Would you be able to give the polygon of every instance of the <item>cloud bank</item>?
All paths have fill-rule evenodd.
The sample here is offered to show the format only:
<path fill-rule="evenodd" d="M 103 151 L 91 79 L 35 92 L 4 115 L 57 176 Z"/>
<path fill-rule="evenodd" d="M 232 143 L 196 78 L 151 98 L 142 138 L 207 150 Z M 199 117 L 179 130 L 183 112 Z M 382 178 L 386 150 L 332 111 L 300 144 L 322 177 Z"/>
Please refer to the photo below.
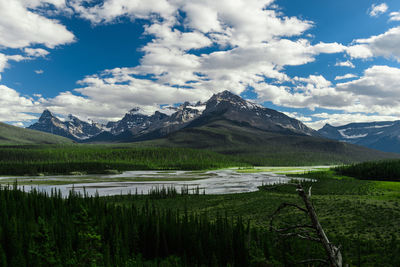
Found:
<path fill-rule="evenodd" d="M 268 101 L 278 105 L 292 108 L 329 109 L 333 115 L 315 115 L 308 117 L 293 113 L 311 125 L 318 126 L 323 122 L 336 119 L 337 111 L 345 112 L 352 119 L 377 118 L 368 114 L 373 113 L 388 119 L 400 114 L 400 108 L 395 84 L 400 84 L 398 68 L 379 65 L 369 66 L 362 75 L 348 74 L 338 75 L 330 81 L 322 75 L 317 73 L 303 77 L 292 77 L 285 72 L 288 67 L 305 65 L 317 61 L 320 54 L 336 54 L 342 58 L 333 64 L 337 67 L 355 68 L 355 63 L 381 57 L 400 63 L 400 27 L 393 27 L 381 34 L 354 40 L 348 44 L 333 42 L 314 43 L 307 32 L 318 25 L 311 21 L 298 17 L 285 15 L 273 0 L 238 0 L 234 1 L 190 0 L 152 0 L 146 1 L 130 0 L 81 1 L 45 0 L 0 0 L 0 47 L 18 49 L 21 54 L 8 54 L 0 51 L 0 73 L 4 71 L 12 61 L 30 60 L 47 56 L 53 49 L 76 41 L 74 34 L 64 25 L 54 18 L 66 14 L 90 21 L 93 27 L 117 23 L 123 18 L 146 21 L 143 34 L 151 40 L 140 49 L 143 55 L 138 66 L 111 69 L 84 77 L 78 83 L 77 88 L 62 92 L 54 98 L 30 97 L 22 96 L 15 90 L 5 86 L 0 87 L 8 97 L 1 100 L 21 106 L 0 110 L 0 118 L 4 121 L 25 121 L 36 117 L 30 114 L 44 108 L 49 108 L 57 113 L 66 115 L 73 109 L 81 118 L 90 118 L 102 121 L 118 119 L 135 105 L 150 113 L 159 109 L 160 105 L 208 99 L 212 94 L 224 90 L 229 90 L 237 94 L 252 90 L 260 103 Z M 368 14 L 373 18 L 388 12 L 388 6 L 384 3 L 370 7 Z M 391 22 L 397 20 L 398 12 L 389 13 Z"/>

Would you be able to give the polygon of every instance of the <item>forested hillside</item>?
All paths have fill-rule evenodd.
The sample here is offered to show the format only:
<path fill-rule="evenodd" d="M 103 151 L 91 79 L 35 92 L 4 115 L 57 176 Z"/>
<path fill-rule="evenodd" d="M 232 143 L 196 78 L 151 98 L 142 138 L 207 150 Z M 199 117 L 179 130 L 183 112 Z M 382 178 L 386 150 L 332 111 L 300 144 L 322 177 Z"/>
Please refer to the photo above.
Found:
<path fill-rule="evenodd" d="M 0 145 L 10 145 L 33 144 L 72 144 L 73 142 L 72 140 L 60 136 L 42 132 L 34 130 L 26 129 L 20 127 L 16 127 L 11 125 L 0 122 Z"/>

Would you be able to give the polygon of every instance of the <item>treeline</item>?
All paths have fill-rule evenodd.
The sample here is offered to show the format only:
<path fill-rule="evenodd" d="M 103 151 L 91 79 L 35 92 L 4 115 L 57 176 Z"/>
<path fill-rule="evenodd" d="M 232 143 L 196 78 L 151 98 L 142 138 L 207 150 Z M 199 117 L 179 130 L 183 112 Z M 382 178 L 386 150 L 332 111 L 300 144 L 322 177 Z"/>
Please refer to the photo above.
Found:
<path fill-rule="evenodd" d="M 97 197 L 83 198 L 73 194 L 65 200 L 58 194 L 53 194 L 50 198 L 40 193 L 25 194 L 15 189 L 2 188 L 0 194 L 0 266 L 137 266 L 138 263 L 149 262 L 156 264 L 160 262 L 189 266 L 201 265 L 216 266 L 225 266 L 229 264 L 239 266 L 247 266 L 250 262 L 249 250 L 247 246 L 249 227 L 239 218 L 232 221 L 220 216 L 215 222 L 210 222 L 206 215 L 196 215 L 166 210 L 160 210 L 147 205 L 139 209 L 134 204 L 122 207 L 109 205 Z"/>
<path fill-rule="evenodd" d="M 210 151 L 180 148 L 116 148 L 103 146 L 17 146 L 15 147 L 6 147 L 0 148 L 0 175 L 22 175 L 29 174 L 33 175 L 41 173 L 48 174 L 63 174 L 75 172 L 102 173 L 110 169 L 122 171 L 131 170 L 166 169 L 198 170 L 203 169 L 219 168 L 246 165 L 237 161 L 232 157 L 223 155 Z"/>
<path fill-rule="evenodd" d="M 186 208 L 174 210 L 158 206 L 160 198 L 174 198 L 182 204 L 192 197 L 200 201 L 208 196 L 179 194 L 170 190 L 165 192 L 159 191 L 148 197 L 133 195 L 102 198 L 98 197 L 84 197 L 72 194 L 64 200 L 59 193 L 53 192 L 50 196 L 34 191 L 28 194 L 13 188 L 2 187 L 0 191 L 0 267 L 47 266 L 191 266 L 311 266 L 306 263 L 300 264 L 303 260 L 314 258 L 325 258 L 324 252 L 320 244 L 299 239 L 278 237 L 275 233 L 263 228 L 257 228 L 241 218 L 218 214 L 197 213 Z M 359 237 L 353 232 L 343 235 L 337 233 L 331 241 L 336 244 L 341 244 L 345 262 L 355 266 L 399 266 L 399 241 L 394 235 L 390 238 L 384 236 L 373 238 Z M 290 211 L 284 219 L 294 225 L 299 222 L 299 218 Z M 338 225 L 334 224 L 328 234 Z"/>
<path fill-rule="evenodd" d="M 97 197 L 82 197 L 72 193 L 66 200 L 58 193 L 53 192 L 51 196 L 34 191 L 28 195 L 14 188 L 2 187 L 0 193 L 0 266 L 140 266 L 250 266 L 269 262 L 290 262 L 293 256 L 289 246 L 299 248 L 296 253 L 306 253 L 319 248 L 301 245 L 296 242 L 285 242 L 280 245 L 275 243 L 270 233 L 252 228 L 240 218 L 229 218 L 225 215 L 210 220 L 206 214 L 199 214 L 154 208 L 148 201 L 145 206 L 137 207 L 134 202 L 128 205 L 112 205 L 104 199 Z"/>
<path fill-rule="evenodd" d="M 400 181 L 400 160 L 382 160 L 384 161 L 366 162 L 343 166 L 339 166 L 333 169 L 339 174 L 354 177 L 359 179 L 370 180 L 381 180 L 396 181 Z"/>

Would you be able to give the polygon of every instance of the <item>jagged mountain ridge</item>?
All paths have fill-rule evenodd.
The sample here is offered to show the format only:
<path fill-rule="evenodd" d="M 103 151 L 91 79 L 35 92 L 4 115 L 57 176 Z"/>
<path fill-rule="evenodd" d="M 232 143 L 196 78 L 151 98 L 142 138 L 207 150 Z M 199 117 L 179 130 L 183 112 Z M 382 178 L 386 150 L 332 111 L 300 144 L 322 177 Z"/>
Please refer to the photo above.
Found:
<path fill-rule="evenodd" d="M 120 121 L 114 122 L 108 122 L 106 126 L 113 135 L 117 135 L 127 130 L 131 130 L 133 134 L 137 134 L 144 130 L 149 128 L 153 124 L 163 120 L 169 116 L 165 114 L 158 111 L 156 111 L 153 115 L 149 116 L 140 113 L 140 108 L 134 108 L 126 114 Z"/>
<path fill-rule="evenodd" d="M 222 113 L 224 118 L 234 121 L 243 122 L 247 122 L 252 126 L 263 130 L 272 131 L 285 131 L 289 130 L 300 134 L 313 135 L 318 135 L 316 131 L 308 127 L 298 120 L 290 117 L 282 113 L 245 100 L 239 96 L 233 94 L 228 91 L 225 91 L 221 93 L 213 95 L 206 103 L 206 108 L 204 112 L 204 115 L 212 113 Z"/>
<path fill-rule="evenodd" d="M 30 129 L 46 132 L 65 137 L 69 138 L 76 141 L 84 140 L 97 135 L 103 131 L 103 125 L 93 122 L 91 123 L 83 121 L 76 117 L 72 115 L 67 116 L 69 120 L 63 121 L 56 117 L 53 113 L 46 109 L 42 114 L 37 122 L 28 127 Z"/>
<path fill-rule="evenodd" d="M 128 112 L 121 120 L 114 122 L 109 122 L 105 125 L 84 122 L 75 117 L 71 116 L 69 121 L 64 122 L 55 117 L 50 111 L 45 110 L 37 123 L 33 124 L 29 128 L 47 132 L 68 137 L 75 140 L 85 142 L 124 142 L 145 140 L 159 138 L 187 127 L 191 127 L 214 116 L 222 116 L 222 118 L 232 121 L 243 122 L 265 131 L 282 132 L 291 132 L 304 135 L 317 136 L 318 133 L 297 120 L 289 117 L 284 114 L 277 111 L 260 106 L 244 99 L 227 91 L 225 91 L 214 95 L 205 103 L 198 102 L 194 104 L 186 102 L 178 107 L 170 107 L 174 112 L 170 115 L 157 111 L 152 115 L 143 115 L 137 107 Z"/>
<path fill-rule="evenodd" d="M 400 153 L 400 120 L 398 121 L 385 121 L 379 122 L 357 123 L 352 123 L 336 127 L 328 124 L 327 124 L 317 132 L 327 138 L 364 146 L 382 151 Z"/>

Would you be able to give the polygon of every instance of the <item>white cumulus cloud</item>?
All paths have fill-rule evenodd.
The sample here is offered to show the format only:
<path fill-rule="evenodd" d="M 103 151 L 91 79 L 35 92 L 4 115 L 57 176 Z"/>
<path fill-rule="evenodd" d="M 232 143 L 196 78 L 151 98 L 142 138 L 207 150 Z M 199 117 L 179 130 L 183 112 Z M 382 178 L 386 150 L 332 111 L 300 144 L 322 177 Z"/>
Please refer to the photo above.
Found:
<path fill-rule="evenodd" d="M 400 62 L 400 45 L 399 47 L 400 39 L 400 26 L 390 29 L 382 34 L 363 39 L 359 39 L 355 40 L 356 45 L 352 46 L 348 48 L 348 52 L 352 57 L 357 58 L 366 58 L 374 56 L 381 56 L 387 58 L 392 58 Z"/>
<path fill-rule="evenodd" d="M 25 120 L 29 107 L 35 110 L 46 107 L 59 114 L 67 115 L 72 111 L 80 117 L 104 121 L 119 119 L 126 111 L 138 105 L 149 114 L 159 109 L 160 105 L 208 99 L 213 93 L 226 90 L 239 94 L 251 87 L 257 95 L 257 102 L 270 101 L 277 105 L 296 108 L 321 108 L 363 114 L 372 111 L 384 116 L 394 116 L 400 108 L 394 86 L 400 83 L 398 69 L 381 66 L 369 67 L 361 77 L 350 74 L 335 77 L 342 83 L 336 85 L 320 74 L 291 78 L 284 71 L 289 66 L 301 66 L 315 61 L 320 54 L 347 54 L 349 60 L 341 62 L 337 61 L 335 66 L 355 68 L 352 59 L 366 59 L 379 56 L 400 61 L 400 27 L 393 28 L 382 34 L 363 39 L 357 39 L 348 44 L 320 42 L 314 44 L 307 31 L 316 25 L 311 21 L 293 16 L 286 16 L 273 0 L 201 0 L 151 0 L 147 1 L 129 0 L 84 1 L 70 0 L 67 6 L 64 0 L 12 0 L 12 5 L 5 5 L 6 0 L 0 0 L 0 45 L 12 48 L 20 48 L 24 55 L 12 55 L 0 54 L 0 72 L 7 67 L 7 62 L 44 57 L 56 46 L 73 42 L 75 37 L 61 22 L 51 19 L 45 8 L 49 6 L 58 11 L 71 12 L 69 8 L 82 18 L 90 21 L 94 25 L 116 23 L 127 18 L 132 20 L 145 19 L 144 34 L 151 40 L 139 49 L 143 54 L 137 66 L 110 69 L 84 78 L 79 82 L 79 88 L 61 93 L 52 99 L 38 96 L 33 99 L 19 95 L 15 90 L 7 88 L 15 93 L 13 99 L 26 100 L 25 109 L 12 111 L 21 113 L 20 120 Z M 301 118 L 311 124 L 328 119 L 292 113 L 296 118 Z M 382 4 L 371 7 L 375 17 L 387 11 Z M 28 25 L 26 29 L 22 27 L 23 22 Z M 9 17 L 2 18 L 2 12 Z M 43 73 L 39 68 L 36 73 Z M 2 36 L 2 30 L 7 32 Z"/>
<path fill-rule="evenodd" d="M 377 17 L 386 12 L 387 12 L 388 8 L 387 4 L 386 3 L 382 3 L 378 5 L 377 4 L 373 4 L 369 10 L 369 15 L 372 17 Z"/>
<path fill-rule="evenodd" d="M 43 108 L 40 102 L 29 97 L 22 96 L 15 90 L 4 85 L 0 85 L 0 121 L 12 121 L 16 122 L 21 121 L 27 121 L 37 118 L 29 113 L 34 112 L 41 112 Z"/>
<path fill-rule="evenodd" d="M 44 57 L 50 53 L 46 50 L 41 48 L 24 48 L 24 52 L 29 56 L 32 57 Z"/>
<path fill-rule="evenodd" d="M 386 121 L 391 121 L 398 120 L 397 116 L 376 115 L 368 113 L 350 113 L 344 112 L 346 113 L 317 113 L 312 115 L 314 121 L 305 121 L 305 124 L 310 127 L 317 130 L 321 128 L 326 124 L 329 124 L 333 126 L 340 126 L 356 122 L 363 122 Z"/>
<path fill-rule="evenodd" d="M 347 61 L 336 62 L 335 65 L 336 66 L 344 67 L 355 68 L 355 66 L 351 61 L 347 60 Z"/>
<path fill-rule="evenodd" d="M 50 48 L 60 45 L 70 43 L 74 41 L 74 34 L 68 31 L 66 27 L 56 20 L 47 18 L 28 9 L 30 1 L 8 0 L 0 0 L 0 46 L 12 48 L 21 48 L 29 46 L 33 44 L 43 44 Z"/>
<path fill-rule="evenodd" d="M 8 55 L 1 53 L 0 54 L 0 73 L 3 72 L 5 68 L 9 67 L 9 61 L 14 61 L 18 62 L 24 60 L 29 60 L 30 58 L 25 57 L 21 55 L 15 54 L 17 55 Z"/>
<path fill-rule="evenodd" d="M 359 77 L 357 75 L 351 74 L 346 74 L 342 76 L 337 76 L 336 75 L 335 80 L 339 80 L 348 79 Z"/>
<path fill-rule="evenodd" d="M 390 18 L 389 20 L 392 21 L 400 21 L 400 12 L 392 12 L 389 14 Z"/>

